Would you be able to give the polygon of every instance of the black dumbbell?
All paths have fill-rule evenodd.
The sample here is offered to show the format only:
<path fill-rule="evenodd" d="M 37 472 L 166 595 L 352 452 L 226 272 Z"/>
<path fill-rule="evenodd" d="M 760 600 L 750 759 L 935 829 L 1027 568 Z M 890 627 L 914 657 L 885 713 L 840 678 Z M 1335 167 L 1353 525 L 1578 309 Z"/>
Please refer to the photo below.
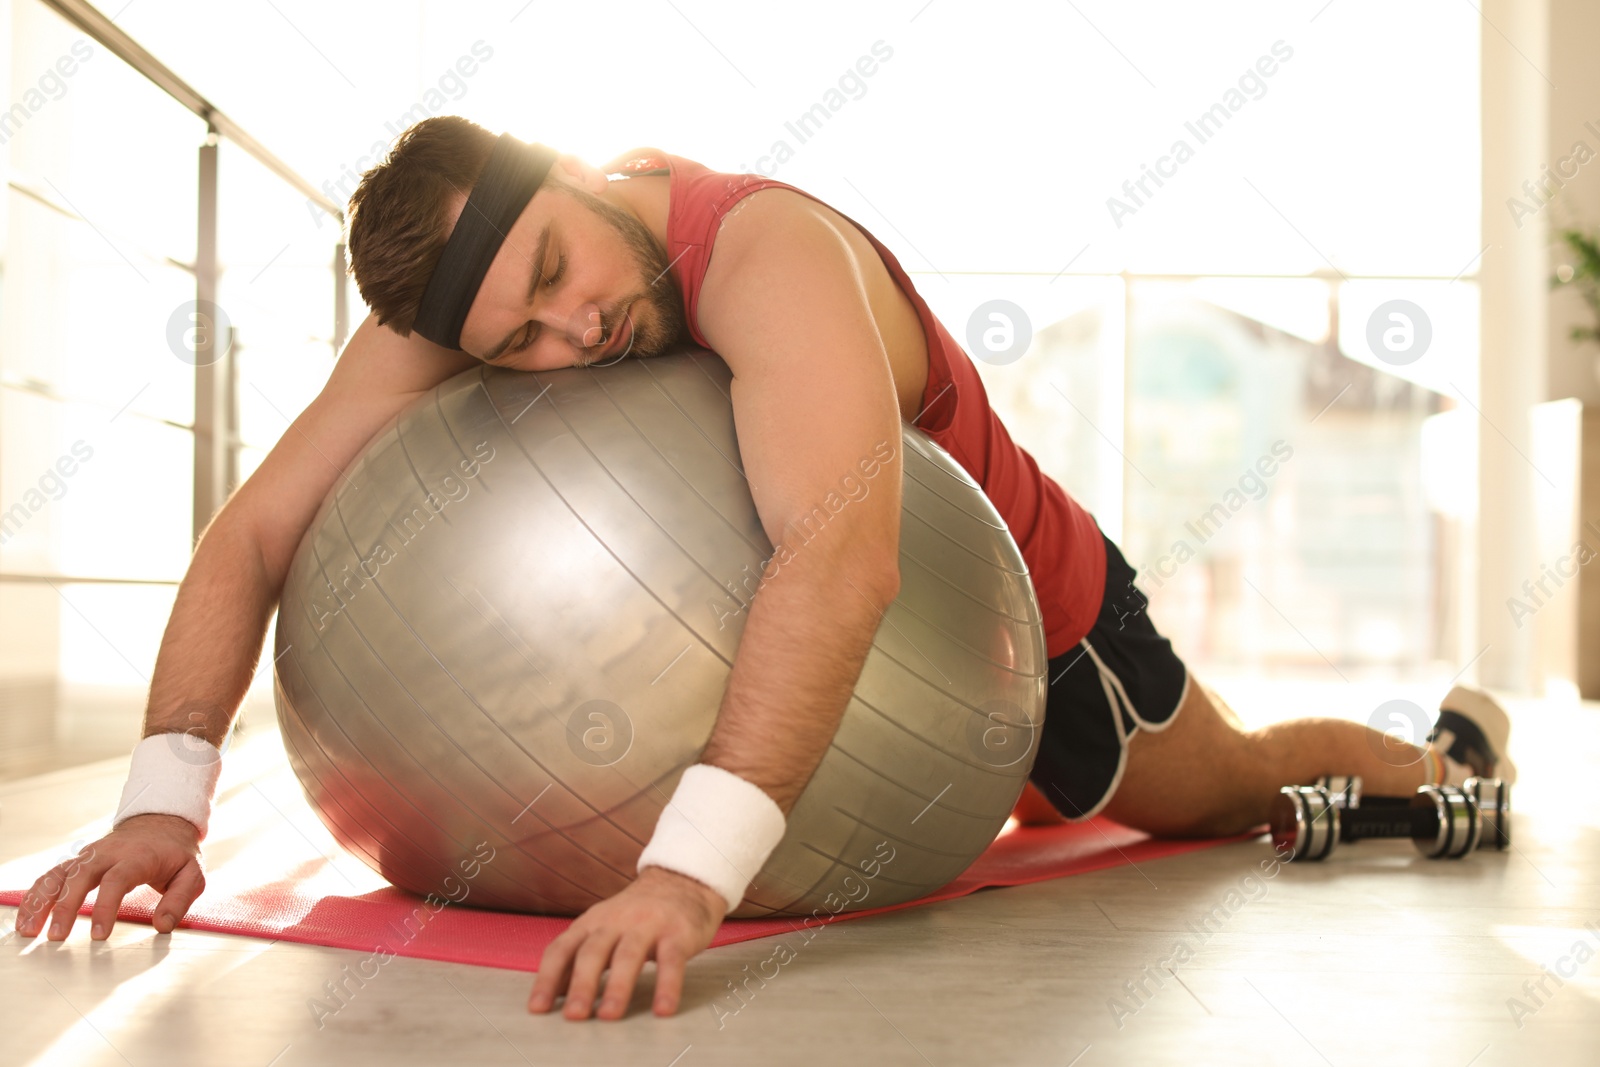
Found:
<path fill-rule="evenodd" d="M 1431 858 L 1460 858 L 1477 848 L 1506 849 L 1511 843 L 1510 788 L 1502 779 L 1469 778 L 1461 787 L 1425 785 L 1411 798 L 1362 796 L 1360 778 L 1332 778 L 1314 786 L 1283 786 L 1271 812 L 1271 832 L 1274 849 L 1292 860 L 1320 860 L 1329 855 L 1337 844 L 1372 838 L 1410 837 L 1420 852 Z"/>

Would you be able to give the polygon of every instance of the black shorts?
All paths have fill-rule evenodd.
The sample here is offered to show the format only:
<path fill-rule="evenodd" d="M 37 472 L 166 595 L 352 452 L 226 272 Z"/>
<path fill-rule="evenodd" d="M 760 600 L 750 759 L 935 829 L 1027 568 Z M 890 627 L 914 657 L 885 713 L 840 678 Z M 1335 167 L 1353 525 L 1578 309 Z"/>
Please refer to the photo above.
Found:
<path fill-rule="evenodd" d="M 1029 778 L 1063 815 L 1076 821 L 1097 815 L 1116 791 L 1125 769 L 1129 739 L 1137 730 L 1160 732 L 1173 722 L 1188 690 L 1189 676 L 1185 666 L 1148 617 L 1146 597 L 1133 585 L 1136 575 L 1115 545 L 1103 535 L 1107 567 L 1104 593 L 1097 621 L 1080 643 L 1050 661 L 1050 677 L 1044 726 L 1039 738 L 1039 752 Z"/>

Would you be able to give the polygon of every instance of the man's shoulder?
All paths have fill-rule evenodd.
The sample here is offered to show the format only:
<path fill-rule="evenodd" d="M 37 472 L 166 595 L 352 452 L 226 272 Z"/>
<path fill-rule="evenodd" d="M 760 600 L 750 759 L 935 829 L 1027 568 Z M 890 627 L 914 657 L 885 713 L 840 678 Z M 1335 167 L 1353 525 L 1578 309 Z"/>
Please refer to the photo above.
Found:
<path fill-rule="evenodd" d="M 779 185 L 770 185 L 752 189 L 728 204 L 721 213 L 717 241 L 718 255 L 776 253 L 810 243 L 825 234 L 838 232 L 844 217 L 831 209 L 826 204 L 790 187 Z"/>

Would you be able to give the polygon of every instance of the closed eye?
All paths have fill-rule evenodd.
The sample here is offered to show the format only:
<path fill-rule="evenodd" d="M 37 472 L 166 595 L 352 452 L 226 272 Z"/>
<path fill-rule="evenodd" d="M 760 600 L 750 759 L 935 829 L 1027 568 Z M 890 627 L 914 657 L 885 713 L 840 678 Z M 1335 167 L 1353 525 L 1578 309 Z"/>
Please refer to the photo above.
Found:
<path fill-rule="evenodd" d="M 527 349 L 532 343 L 537 334 L 537 328 L 531 324 L 525 339 L 520 343 L 508 350 L 505 354 L 514 354 L 519 353 Z"/>
<path fill-rule="evenodd" d="M 508 350 L 507 354 L 519 353 L 529 348 L 539 333 L 537 324 L 530 324 L 528 331 L 523 341 L 514 347 Z M 556 270 L 545 280 L 546 288 L 552 288 L 564 275 L 567 263 L 565 255 L 559 256 Z"/>

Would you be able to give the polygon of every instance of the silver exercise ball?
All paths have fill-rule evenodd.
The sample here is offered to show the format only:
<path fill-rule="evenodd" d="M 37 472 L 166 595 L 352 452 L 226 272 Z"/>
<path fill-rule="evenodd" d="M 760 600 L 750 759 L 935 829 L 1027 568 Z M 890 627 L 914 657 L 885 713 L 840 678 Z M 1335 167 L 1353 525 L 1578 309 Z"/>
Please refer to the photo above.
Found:
<path fill-rule="evenodd" d="M 493 909 L 575 915 L 624 887 L 682 771 L 697 761 L 711 733 L 747 612 L 771 552 L 741 470 L 725 364 L 709 352 L 690 349 L 610 367 L 534 373 L 472 368 L 437 387 L 373 440 L 328 496 L 298 549 L 282 595 L 276 632 L 275 696 L 284 744 L 310 804 L 338 841 L 399 888 Z M 1001 830 L 1031 771 L 1044 714 L 1047 662 L 1037 599 L 1016 545 L 986 496 L 947 453 L 905 428 L 900 594 L 886 614 L 835 738 L 789 818 L 787 833 L 751 886 L 737 916 L 825 914 L 914 900 L 958 877 Z M 887 441 L 811 513 L 809 537 L 875 486 Z"/>

